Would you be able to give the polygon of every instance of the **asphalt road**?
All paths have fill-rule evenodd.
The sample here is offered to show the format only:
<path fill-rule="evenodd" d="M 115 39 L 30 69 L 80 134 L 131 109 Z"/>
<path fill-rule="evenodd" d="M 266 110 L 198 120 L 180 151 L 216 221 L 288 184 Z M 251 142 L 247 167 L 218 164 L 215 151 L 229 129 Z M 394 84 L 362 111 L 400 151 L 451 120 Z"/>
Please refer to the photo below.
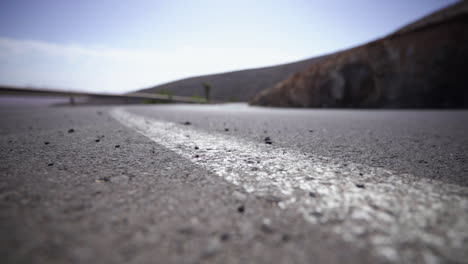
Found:
<path fill-rule="evenodd" d="M 468 111 L 344 110 L 311 110 L 254 108 L 239 104 L 214 106 L 182 105 L 83 107 L 50 107 L 0 108 L 0 263 L 344 263 L 468 263 Z"/>

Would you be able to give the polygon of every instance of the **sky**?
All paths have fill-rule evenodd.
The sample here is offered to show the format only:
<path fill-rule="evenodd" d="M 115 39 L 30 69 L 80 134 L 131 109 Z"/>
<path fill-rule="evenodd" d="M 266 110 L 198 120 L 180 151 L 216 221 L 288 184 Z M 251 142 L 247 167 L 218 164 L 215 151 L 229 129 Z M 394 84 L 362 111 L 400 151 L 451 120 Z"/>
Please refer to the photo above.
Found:
<path fill-rule="evenodd" d="M 67 90 L 113 93 L 127 92 L 193 76 L 266 66 L 297 61 L 359 45 L 391 33 L 400 27 L 440 8 L 456 2 L 455 0 L 340 0 L 236 0 L 230 1 L 212 0 L 0 0 L 0 84 Z"/>

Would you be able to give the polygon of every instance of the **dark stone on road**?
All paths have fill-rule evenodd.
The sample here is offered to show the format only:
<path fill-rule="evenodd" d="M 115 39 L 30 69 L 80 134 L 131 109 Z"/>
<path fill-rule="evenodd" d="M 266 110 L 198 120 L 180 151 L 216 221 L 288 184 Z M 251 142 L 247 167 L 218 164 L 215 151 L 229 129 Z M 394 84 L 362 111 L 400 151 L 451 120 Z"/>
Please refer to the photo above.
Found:
<path fill-rule="evenodd" d="M 230 130 L 227 128 L 225 128 L 224 131 L 227 132 Z"/>
<path fill-rule="evenodd" d="M 323 216 L 323 214 L 319 212 L 312 212 L 309 214 L 318 218 Z"/>
<path fill-rule="evenodd" d="M 356 184 L 356 187 L 361 188 L 365 188 L 365 185 L 363 184 Z"/>
<path fill-rule="evenodd" d="M 191 125 L 191 122 L 187 121 L 182 123 L 184 125 Z"/>
<path fill-rule="evenodd" d="M 53 163 L 49 163 L 48 166 L 53 166 L 55 164 Z"/>
<path fill-rule="evenodd" d="M 237 210 L 239 213 L 244 213 L 245 212 L 245 208 L 244 205 L 242 205 L 238 207 Z"/>
<path fill-rule="evenodd" d="M 110 178 L 108 177 L 102 177 L 98 179 L 101 181 L 108 182 L 110 182 Z"/>
<path fill-rule="evenodd" d="M 194 149 L 196 149 L 196 150 L 200 148 L 197 146 L 195 146 Z"/>
<path fill-rule="evenodd" d="M 44 142 L 45 145 L 49 145 L 51 143 L 47 141 Z"/>
<path fill-rule="evenodd" d="M 115 148 L 120 148 L 120 145 L 115 145 Z"/>
<path fill-rule="evenodd" d="M 316 196 L 316 194 L 312 192 L 307 193 L 309 194 L 309 197 L 315 198 Z"/>
<path fill-rule="evenodd" d="M 68 133 L 72 133 L 76 131 L 74 129 L 70 129 L 69 128 Z"/>
<path fill-rule="evenodd" d="M 265 137 L 264 141 L 265 141 L 266 144 L 272 144 L 272 142 L 270 138 L 271 137 Z"/>
<path fill-rule="evenodd" d="M 230 234 L 228 233 L 223 233 L 222 235 L 221 233 L 220 240 L 223 241 L 228 241 L 230 238 Z"/>

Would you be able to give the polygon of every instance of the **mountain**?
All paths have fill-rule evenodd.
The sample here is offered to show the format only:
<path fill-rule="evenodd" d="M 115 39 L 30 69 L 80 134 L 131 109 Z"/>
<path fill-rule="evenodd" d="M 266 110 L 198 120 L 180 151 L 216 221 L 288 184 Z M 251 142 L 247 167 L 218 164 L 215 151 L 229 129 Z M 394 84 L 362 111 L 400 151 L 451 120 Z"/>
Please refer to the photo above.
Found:
<path fill-rule="evenodd" d="M 279 82 L 285 79 L 290 75 L 302 69 L 315 62 L 320 61 L 324 57 L 318 57 L 297 62 L 268 67 L 251 69 L 215 74 L 193 77 L 171 82 L 142 90 L 138 92 L 163 93 L 168 93 L 181 96 L 204 96 L 204 92 L 203 83 L 208 83 L 211 87 L 211 98 L 216 100 L 227 101 L 247 101 L 253 98 L 259 92 L 274 85 Z"/>
<path fill-rule="evenodd" d="M 388 36 L 358 47 L 332 54 L 315 63 L 311 64 L 277 84 L 259 93 L 249 103 L 253 105 L 295 107 L 361 107 L 384 108 L 464 108 L 468 107 L 468 1 L 463 1 L 432 14 L 404 27 Z"/>

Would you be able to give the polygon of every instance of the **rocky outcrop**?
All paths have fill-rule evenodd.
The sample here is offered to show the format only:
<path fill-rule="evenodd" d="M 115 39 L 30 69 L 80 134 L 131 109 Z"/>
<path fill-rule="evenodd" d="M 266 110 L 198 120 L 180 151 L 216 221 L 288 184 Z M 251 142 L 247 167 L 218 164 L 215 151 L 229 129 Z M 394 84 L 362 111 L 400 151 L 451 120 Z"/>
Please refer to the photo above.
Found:
<path fill-rule="evenodd" d="M 468 2 L 465 1 L 443 10 L 405 27 L 389 36 L 355 48 L 330 55 L 272 87 L 257 94 L 250 103 L 254 105 L 294 107 L 331 107 L 414 108 L 468 107 Z"/>

